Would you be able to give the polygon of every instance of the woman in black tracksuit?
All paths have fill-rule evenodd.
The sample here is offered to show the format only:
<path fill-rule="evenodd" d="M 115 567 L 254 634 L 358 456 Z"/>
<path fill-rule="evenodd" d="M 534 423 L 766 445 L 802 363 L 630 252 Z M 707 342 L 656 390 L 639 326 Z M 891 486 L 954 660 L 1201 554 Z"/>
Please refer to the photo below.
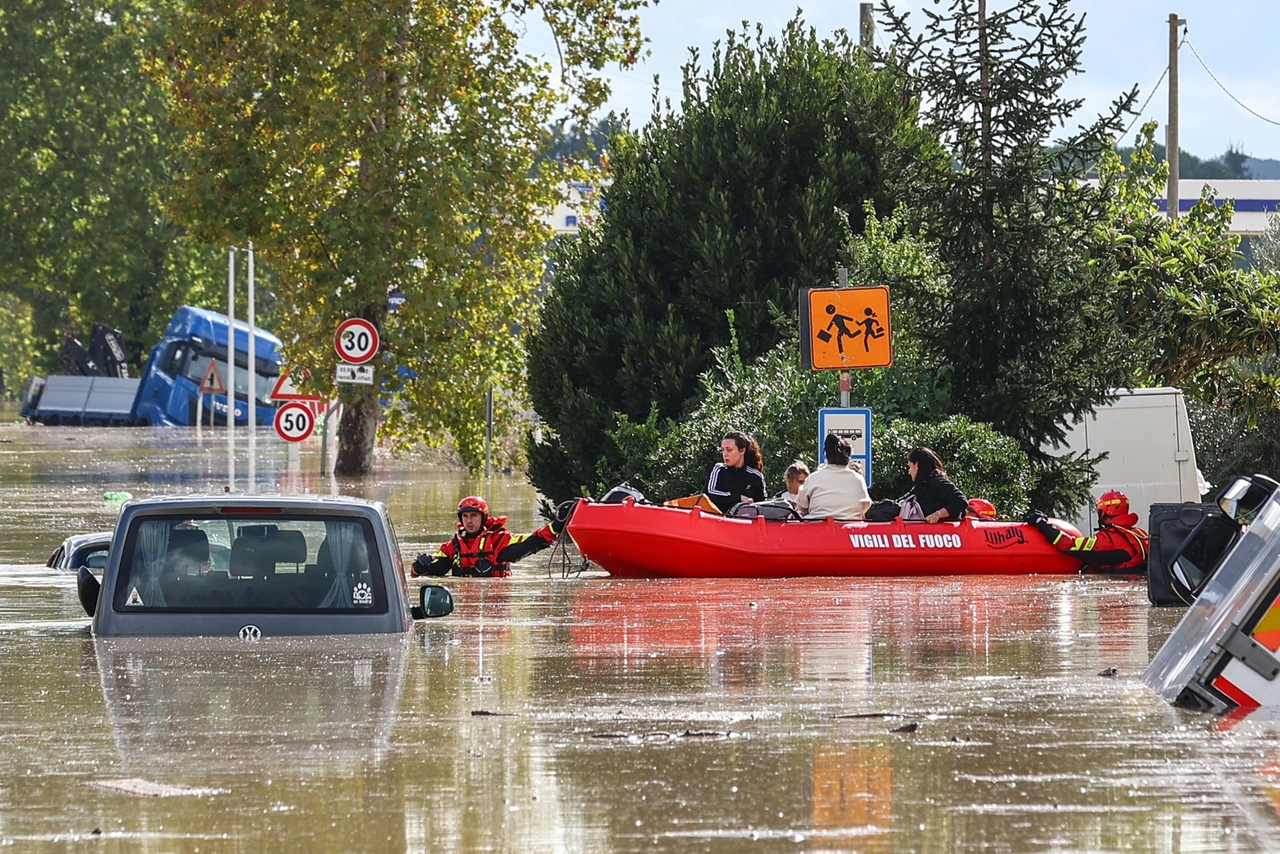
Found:
<path fill-rule="evenodd" d="M 930 448 L 917 447 L 908 454 L 908 468 L 913 484 L 910 494 L 914 495 L 928 523 L 946 520 L 960 520 L 967 510 L 967 499 L 947 476 L 939 458 Z"/>
<path fill-rule="evenodd" d="M 755 440 L 740 431 L 729 431 L 721 441 L 722 462 L 715 465 L 710 474 L 706 490 L 706 494 L 722 513 L 728 513 L 732 507 L 741 502 L 765 501 L 766 490 L 760 449 Z"/>

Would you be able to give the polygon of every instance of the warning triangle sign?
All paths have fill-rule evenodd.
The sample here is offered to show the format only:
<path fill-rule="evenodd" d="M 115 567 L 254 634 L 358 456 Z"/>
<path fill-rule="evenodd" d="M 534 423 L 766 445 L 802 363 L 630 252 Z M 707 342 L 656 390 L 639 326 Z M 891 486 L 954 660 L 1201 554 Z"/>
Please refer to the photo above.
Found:
<path fill-rule="evenodd" d="M 126 602 L 126 606 L 143 606 L 143 601 L 136 587 L 133 587 Z"/>
<path fill-rule="evenodd" d="M 274 401 L 319 401 L 324 400 L 323 395 L 311 394 L 304 394 L 297 389 L 290 377 L 291 367 L 286 366 L 281 371 L 276 382 L 269 395 L 270 399 Z"/>
<path fill-rule="evenodd" d="M 199 393 L 205 393 L 226 394 L 226 386 L 218 370 L 216 361 L 211 360 L 199 387 Z"/>

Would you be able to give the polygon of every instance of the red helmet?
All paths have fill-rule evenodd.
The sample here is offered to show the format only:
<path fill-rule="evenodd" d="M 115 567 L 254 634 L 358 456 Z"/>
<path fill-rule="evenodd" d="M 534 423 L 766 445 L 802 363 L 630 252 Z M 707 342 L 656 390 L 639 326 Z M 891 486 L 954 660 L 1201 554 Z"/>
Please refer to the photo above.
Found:
<path fill-rule="evenodd" d="M 1096 502 L 1095 507 L 1102 516 L 1115 517 L 1126 515 L 1130 512 L 1128 497 L 1123 493 L 1113 489 L 1102 494 Z"/>
<path fill-rule="evenodd" d="M 973 498 L 968 500 L 968 506 L 970 511 L 979 518 L 992 519 L 996 518 L 997 512 L 993 503 L 985 499 L 979 498 Z"/>
<path fill-rule="evenodd" d="M 457 512 L 460 519 L 463 512 L 477 512 L 481 514 L 483 518 L 488 519 L 488 506 L 486 501 L 479 496 L 472 495 L 464 498 L 458 503 Z"/>

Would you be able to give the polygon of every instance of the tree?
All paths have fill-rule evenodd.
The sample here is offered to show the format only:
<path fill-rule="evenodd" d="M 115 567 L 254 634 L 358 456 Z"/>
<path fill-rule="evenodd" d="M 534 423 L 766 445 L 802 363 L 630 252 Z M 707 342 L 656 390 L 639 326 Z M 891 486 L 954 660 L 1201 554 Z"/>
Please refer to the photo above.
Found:
<path fill-rule="evenodd" d="M 469 463 L 480 459 L 485 391 L 517 391 L 523 361 L 517 335 L 533 318 L 532 290 L 540 279 L 550 229 L 544 219 L 574 171 L 533 167 L 552 114 L 566 105 L 581 124 L 608 94 L 599 72 L 608 62 L 634 63 L 641 45 L 636 10 L 643 0 L 504 2 L 420 0 L 258 3 L 253 0 L 194 0 L 177 8 L 170 24 L 171 39 L 151 68 L 166 84 L 175 121 L 185 138 L 174 212 L 206 241 L 252 242 L 280 278 L 281 333 L 289 361 L 310 375 L 307 388 L 331 390 L 333 330 L 344 317 L 363 317 L 381 331 L 384 357 L 376 365 L 376 386 L 341 387 L 344 406 L 336 471 L 353 475 L 370 469 L 384 395 L 399 401 L 385 412 L 388 435 L 439 443 L 447 430 Z M 564 63 L 559 70 L 519 50 L 519 31 L 538 18 L 553 32 Z M 405 295 L 404 307 L 389 313 L 386 296 L 395 289 Z M 499 394 L 500 415 L 513 409 L 511 394 Z"/>
<path fill-rule="evenodd" d="M 1112 287 L 1112 304 L 1121 333 L 1138 348 L 1132 384 L 1178 386 L 1208 401 L 1222 396 L 1224 389 L 1238 381 L 1238 359 L 1276 351 L 1280 343 L 1280 284 L 1275 271 L 1245 270 L 1238 266 L 1240 237 L 1227 233 L 1233 213 L 1231 201 L 1219 205 L 1209 187 L 1186 215 L 1170 220 L 1156 209 L 1155 200 L 1167 182 L 1168 165 L 1154 160 L 1154 121 L 1144 126 L 1127 170 L 1114 152 L 1105 152 L 1098 166 L 1099 179 L 1107 189 L 1108 213 L 1090 238 L 1095 267 L 1107 271 Z"/>
<path fill-rule="evenodd" d="M 53 368 L 65 334 L 82 334 L 96 321 L 122 330 L 131 364 L 136 368 L 167 323 L 175 307 L 183 302 L 210 303 L 226 276 L 217 272 L 218 253 L 193 243 L 163 211 L 161 202 L 170 173 L 169 155 L 177 140 L 157 86 L 137 72 L 155 38 L 155 10 L 148 0 L 95 0 L 74 4 L 59 0 L 33 0 L 0 7 L 0 172 L 0 290 L 25 304 L 34 337 L 25 351 L 6 354 L 6 382 L 18 381 L 9 372 Z"/>
<path fill-rule="evenodd" d="M 1022 0 L 989 15 L 986 0 L 955 0 L 948 14 L 929 13 L 922 35 L 913 35 L 906 18 L 884 4 L 881 8 L 894 39 L 894 53 L 886 58 L 925 102 L 925 126 L 942 140 L 952 159 L 941 168 L 929 161 L 910 165 L 910 208 L 919 213 L 953 284 L 945 311 L 919 331 L 926 358 L 952 367 L 953 409 L 1014 438 L 1037 465 L 1062 468 L 1072 463 L 1041 450 L 1064 439 L 1071 423 L 1089 413 L 1125 378 L 1129 345 L 1107 315 L 1110 282 L 1090 264 L 1086 240 L 1103 214 L 1103 191 L 1081 180 L 1119 129 L 1119 116 L 1133 102 L 1133 91 L 1118 101 L 1111 112 L 1049 148 L 1049 140 L 1079 109 L 1083 101 L 1064 98 L 1060 92 L 1067 77 L 1078 72 L 1084 28 L 1061 0 L 1041 4 Z M 1044 477 L 1032 500 L 1046 507 L 1063 506 L 1081 495 L 1064 478 Z"/>
<path fill-rule="evenodd" d="M 697 402 L 703 392 L 697 377 L 712 365 L 712 349 L 730 341 L 725 309 L 733 309 L 744 360 L 750 360 L 773 347 L 796 321 L 797 289 L 830 283 L 846 229 L 836 209 L 848 211 L 855 230 L 861 230 L 866 201 L 883 214 L 895 207 L 894 181 L 907 160 L 938 158 L 936 142 L 916 126 L 916 106 L 893 76 L 877 71 L 844 32 L 822 41 L 796 17 L 778 38 L 729 32 L 704 72 L 695 54 L 683 70 L 683 95 L 679 114 L 663 103 L 641 133 L 614 132 L 608 153 L 613 176 L 598 223 L 559 247 L 553 262 L 554 277 L 539 325 L 529 338 L 529 389 L 536 410 L 552 430 L 548 441 L 528 448 L 531 480 L 557 501 L 603 480 L 625 478 L 625 457 L 609 437 L 623 415 L 635 424 L 653 416 L 663 425 Z"/>

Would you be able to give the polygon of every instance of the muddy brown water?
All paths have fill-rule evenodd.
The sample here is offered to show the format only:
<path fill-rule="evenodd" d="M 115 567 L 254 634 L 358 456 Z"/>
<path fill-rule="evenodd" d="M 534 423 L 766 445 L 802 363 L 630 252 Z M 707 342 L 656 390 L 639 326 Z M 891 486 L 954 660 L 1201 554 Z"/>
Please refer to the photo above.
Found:
<path fill-rule="evenodd" d="M 96 640 L 76 600 L 73 576 L 39 566 L 67 533 L 111 528 L 119 507 L 102 501 L 105 490 L 152 494 L 223 488 L 226 445 L 181 431 L 4 427 L 0 441 L 0 845 L 20 850 L 400 852 L 1273 851 L 1280 847 L 1280 728 L 1252 718 L 1238 724 L 1170 709 L 1136 679 L 1182 612 L 1148 607 L 1141 584 L 1121 579 L 822 579 L 797 582 L 620 581 L 597 577 L 566 578 L 544 553 L 522 563 L 511 581 L 451 580 L 458 610 L 399 639 L 270 639 L 251 645 L 222 639 Z M 375 476 L 337 488 L 387 502 L 409 557 L 447 535 L 457 498 L 486 487 L 463 473 L 381 456 Z M 326 491 L 313 442 L 291 473 L 283 447 L 263 433 L 258 488 Z M 487 491 L 518 529 L 536 525 L 536 494 L 517 477 L 502 476 Z"/>

